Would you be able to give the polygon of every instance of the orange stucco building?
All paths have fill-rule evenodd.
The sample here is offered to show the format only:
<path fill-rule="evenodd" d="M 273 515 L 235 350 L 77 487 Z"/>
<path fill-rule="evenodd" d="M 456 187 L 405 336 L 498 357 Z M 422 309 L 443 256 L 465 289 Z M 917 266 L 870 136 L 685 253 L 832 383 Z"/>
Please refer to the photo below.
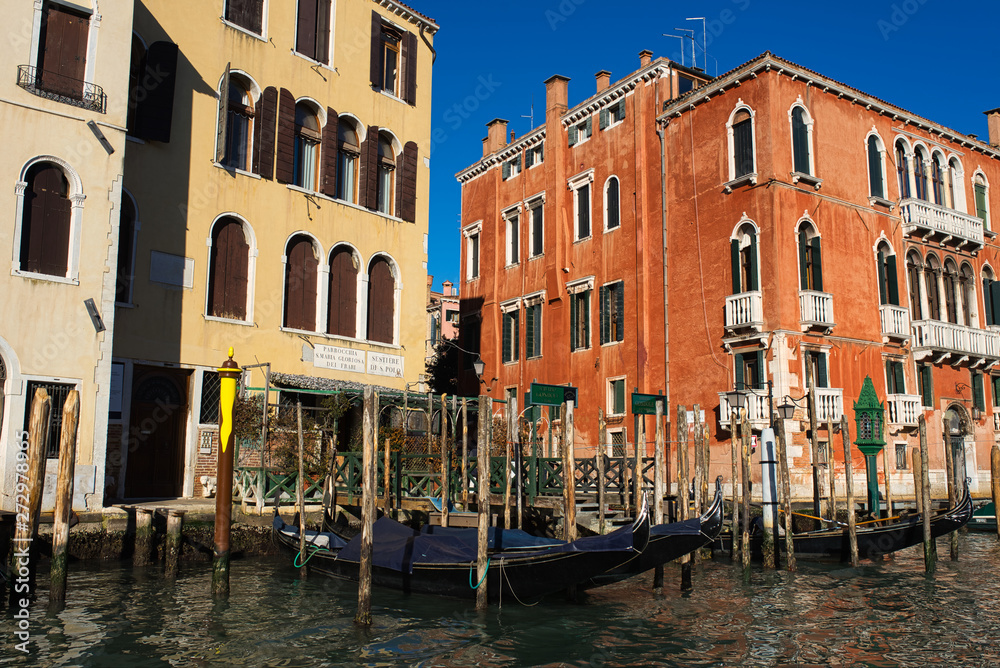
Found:
<path fill-rule="evenodd" d="M 868 375 L 886 408 L 881 479 L 889 476 L 894 494 L 911 492 L 919 416 L 927 421 L 931 479 L 936 495 L 945 491 L 945 442 L 952 445 L 958 473 L 971 477 L 973 493 L 988 494 L 990 450 L 1000 427 L 1000 294 L 995 183 L 1000 183 L 1000 111 L 989 112 L 989 142 L 962 134 L 767 52 L 715 79 L 642 51 L 640 69 L 612 84 L 608 72 L 597 73 L 597 94 L 570 108 L 566 77 L 548 79 L 545 123 L 521 138 L 507 137 L 505 120 L 491 121 L 481 160 L 461 172 L 463 242 L 461 299 L 463 348 L 480 351 L 495 398 L 522 396 L 532 381 L 580 387 L 575 419 L 577 456 L 592 456 L 598 446 L 598 410 L 607 417 L 609 455 L 635 439 L 628 393 L 666 393 L 669 419 L 679 405 L 701 407 L 710 433 L 712 474 L 730 471 L 729 390 L 745 391 L 750 424 L 757 433 L 771 423 L 771 410 L 791 397 L 801 406 L 786 423 L 795 497 L 811 494 L 812 460 L 831 464 L 843 485 L 842 416 L 855 434 L 853 405 Z M 816 430 L 810 429 L 806 397 L 814 385 Z M 863 457 L 854 451 L 854 472 L 861 484 Z M 467 371 L 469 390 L 479 381 Z"/>

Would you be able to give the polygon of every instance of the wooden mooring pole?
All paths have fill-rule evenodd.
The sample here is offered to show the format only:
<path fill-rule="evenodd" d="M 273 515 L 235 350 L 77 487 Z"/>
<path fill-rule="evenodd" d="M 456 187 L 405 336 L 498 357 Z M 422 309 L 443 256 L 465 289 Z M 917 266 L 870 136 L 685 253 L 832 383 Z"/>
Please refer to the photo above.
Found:
<path fill-rule="evenodd" d="M 921 413 L 918 417 L 918 426 L 920 447 L 921 469 L 921 483 L 920 487 L 923 530 L 923 547 L 925 567 L 925 572 L 932 573 L 936 570 L 936 546 L 932 537 L 930 520 L 931 512 L 931 503 L 926 422 L 924 417 Z"/>
<path fill-rule="evenodd" d="M 731 545 L 730 558 L 735 560 L 739 553 L 739 475 L 737 466 L 739 443 L 737 433 L 737 412 L 732 412 L 730 416 L 731 452 L 731 488 L 732 492 L 731 521 Z"/>
<path fill-rule="evenodd" d="M 152 562 L 152 555 L 154 544 L 153 511 L 148 508 L 135 507 L 136 528 L 133 555 L 133 565 L 140 567 L 149 566 Z"/>
<path fill-rule="evenodd" d="M 307 560 L 306 549 L 306 537 L 305 533 L 306 527 L 305 496 L 304 448 L 304 438 L 302 418 L 302 409 L 301 400 L 298 400 L 296 406 L 297 426 L 298 462 L 298 473 L 296 489 L 297 505 L 299 520 L 299 535 L 300 535 L 298 560 L 300 577 L 305 577 L 307 573 L 306 564 Z"/>
<path fill-rule="evenodd" d="M 505 440 L 504 481 L 504 529 L 511 529 L 511 474 L 512 446 L 513 434 L 516 428 L 516 421 L 517 401 L 516 396 L 512 396 L 508 401 L 506 408 L 507 424 L 507 432 Z"/>
<path fill-rule="evenodd" d="M 942 423 L 942 438 L 945 455 L 946 469 L 946 485 L 949 507 L 954 507 L 957 499 L 956 487 L 957 483 L 956 476 L 956 472 L 955 449 L 951 441 L 950 434 L 950 426 L 948 420 L 945 418 Z M 958 531 L 952 531 L 949 538 L 950 550 L 950 557 L 952 561 L 958 560 Z"/>
<path fill-rule="evenodd" d="M 564 401 L 562 405 L 566 423 L 564 429 L 563 458 L 564 466 L 563 471 L 564 477 L 565 501 L 566 507 L 564 520 L 565 526 L 565 540 L 574 541 L 577 537 L 575 489 L 575 434 L 574 417 L 575 401 Z"/>
<path fill-rule="evenodd" d="M 691 438 L 694 451 L 694 459 L 693 463 L 694 473 L 693 480 L 686 474 L 686 480 L 691 486 L 691 492 L 693 496 L 693 511 L 690 517 L 699 517 L 702 511 L 700 489 L 703 465 L 702 456 L 702 424 L 700 418 L 700 405 L 695 403 L 692 407 L 693 422 Z M 696 550 L 690 554 L 693 566 L 699 564 L 701 559 L 701 550 Z M 687 471 L 687 452 L 685 467 Z"/>
<path fill-rule="evenodd" d="M 461 466 L 462 496 L 463 510 L 468 511 L 469 501 L 468 456 L 468 419 L 467 398 L 462 398 L 462 457 Z"/>
<path fill-rule="evenodd" d="M 377 438 L 378 394 L 371 385 L 366 385 L 363 394 L 363 409 L 362 432 L 363 439 L 362 464 L 361 542 L 360 547 L 358 601 L 357 613 L 354 619 L 355 624 L 367 626 L 372 624 L 371 612 L 372 562 L 373 528 L 375 512 L 375 498 L 377 491 L 375 487 L 375 454 Z"/>
<path fill-rule="evenodd" d="M 487 396 L 480 396 L 478 410 L 477 467 L 477 487 L 476 497 L 478 512 L 477 553 L 477 568 L 476 573 L 477 583 L 476 609 L 480 611 L 486 610 L 488 602 L 488 587 L 487 576 L 489 564 L 488 551 L 488 537 L 490 502 L 490 461 L 492 414 L 492 399 Z"/>
<path fill-rule="evenodd" d="M 688 427 L 686 407 L 682 405 L 677 405 L 677 425 L 676 429 L 678 445 L 677 459 L 678 463 L 677 472 L 677 503 L 678 521 L 686 520 L 688 511 L 688 496 L 686 459 L 685 455 L 688 444 Z M 687 554 L 680 558 L 681 568 L 681 590 L 686 591 L 692 589 L 691 555 Z"/>
<path fill-rule="evenodd" d="M 218 462 L 215 516 L 212 590 L 213 596 L 228 597 L 230 590 L 229 576 L 230 566 L 230 540 L 232 516 L 232 496 L 234 453 L 235 447 L 234 440 L 233 409 L 236 397 L 238 379 L 242 376 L 242 371 L 233 359 L 234 350 L 231 346 L 228 351 L 229 357 L 217 371 L 220 378 L 220 395 L 219 434 L 220 442 Z"/>
<path fill-rule="evenodd" d="M 915 509 L 918 514 L 923 512 L 922 507 L 922 468 L 920 456 L 920 450 L 914 449 L 911 455 L 913 474 L 914 497 Z"/>
<path fill-rule="evenodd" d="M 605 464 L 607 436 L 606 425 L 603 409 L 599 409 L 598 413 L 599 419 L 599 442 L 595 458 L 595 467 L 597 472 L 598 530 L 599 534 L 603 535 L 606 531 L 606 477 Z"/>
<path fill-rule="evenodd" d="M 9 594 L 12 602 L 21 597 L 17 587 L 27 584 L 29 593 L 34 591 L 35 562 L 33 544 L 37 531 L 43 488 L 48 432 L 50 424 L 51 399 L 45 389 L 39 388 L 32 399 L 30 409 L 29 429 L 27 433 L 22 432 L 17 454 L 15 493 L 16 524 L 9 570 L 12 582 Z"/>
<path fill-rule="evenodd" d="M 449 488 L 450 468 L 450 461 L 448 449 L 447 430 L 448 418 L 446 395 L 442 393 L 440 407 L 440 432 L 441 482 L 441 524 L 444 528 L 449 526 L 449 510 L 450 492 Z"/>
<path fill-rule="evenodd" d="M 392 507 L 391 472 L 391 442 L 389 437 L 386 437 L 384 444 L 383 477 L 383 514 L 388 517 L 391 513 Z"/>
<path fill-rule="evenodd" d="M 994 518 L 998 516 L 996 509 L 1000 507 L 1000 446 L 993 444 L 991 451 L 991 490 L 994 507 Z M 1000 522 L 996 522 L 996 531 L 998 540 L 1000 540 Z"/>
<path fill-rule="evenodd" d="M 742 489 L 741 493 L 742 503 L 741 557 L 744 579 L 749 578 L 751 563 L 750 540 L 749 530 L 750 526 L 749 520 L 750 504 L 750 470 L 749 466 L 750 454 L 750 427 L 748 418 L 745 413 L 742 418 L 741 429 L 741 448 L 740 452 Z"/>
<path fill-rule="evenodd" d="M 796 563 L 793 538 L 794 518 L 792 511 L 786 433 L 783 419 L 777 419 L 776 424 L 776 432 L 779 468 L 779 474 L 781 482 L 781 493 L 784 511 L 785 543 L 786 548 L 785 559 L 786 569 L 790 572 L 796 571 Z"/>
<path fill-rule="evenodd" d="M 177 509 L 169 509 L 167 515 L 167 525 L 165 573 L 168 577 L 176 577 L 179 569 L 179 563 L 182 552 L 182 540 L 183 522 L 185 511 Z"/>
<path fill-rule="evenodd" d="M 845 464 L 845 499 L 847 514 L 851 566 L 856 568 L 859 564 L 855 507 L 853 488 L 853 467 L 851 446 L 849 434 L 849 424 L 846 416 L 842 416 L 841 423 L 841 430 Z"/>
<path fill-rule="evenodd" d="M 658 525 L 664 523 L 664 435 L 663 422 L 665 406 L 665 399 L 657 400 L 655 404 L 654 451 L 654 474 L 653 478 L 654 496 L 653 512 L 654 516 L 654 524 Z M 653 587 L 654 591 L 661 591 L 663 586 L 664 573 L 662 564 L 654 567 Z M 603 454 L 599 454 L 599 458 L 603 458 Z"/>
<path fill-rule="evenodd" d="M 79 392 L 71 389 L 67 394 L 63 409 L 60 441 L 57 485 L 54 518 L 52 552 L 50 578 L 50 602 L 61 602 L 65 600 L 68 554 L 69 522 L 72 508 L 77 432 L 80 410 Z"/>

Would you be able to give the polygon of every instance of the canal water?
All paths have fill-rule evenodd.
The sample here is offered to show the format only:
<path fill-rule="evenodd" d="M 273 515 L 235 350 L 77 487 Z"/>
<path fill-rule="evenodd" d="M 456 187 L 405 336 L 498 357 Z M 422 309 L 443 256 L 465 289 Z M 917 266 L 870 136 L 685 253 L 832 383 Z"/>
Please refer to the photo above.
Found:
<path fill-rule="evenodd" d="M 947 539 L 939 540 L 940 563 L 934 577 L 924 575 L 921 548 L 910 548 L 884 561 L 855 568 L 801 563 L 798 573 L 764 571 L 756 565 L 748 583 L 728 560 L 707 561 L 696 567 L 693 592 L 680 593 L 678 567 L 667 566 L 665 593 L 653 595 L 650 574 L 591 592 L 581 604 L 552 598 L 530 608 L 508 599 L 479 616 L 469 602 L 375 589 L 374 625 L 369 629 L 355 628 L 356 587 L 316 575 L 302 580 L 287 558 L 251 559 L 233 562 L 231 598 L 222 604 L 210 598 L 211 565 L 185 565 L 178 579 L 169 582 L 157 568 L 134 569 L 129 565 L 72 565 L 65 609 L 49 610 L 45 585 L 30 610 L 29 655 L 16 650 L 14 610 L 4 610 L 0 622 L 0 666 L 437 666 L 454 667 L 477 666 L 1000 666 L 1000 545 L 992 535 L 971 533 L 961 537 L 959 562 L 949 561 Z"/>

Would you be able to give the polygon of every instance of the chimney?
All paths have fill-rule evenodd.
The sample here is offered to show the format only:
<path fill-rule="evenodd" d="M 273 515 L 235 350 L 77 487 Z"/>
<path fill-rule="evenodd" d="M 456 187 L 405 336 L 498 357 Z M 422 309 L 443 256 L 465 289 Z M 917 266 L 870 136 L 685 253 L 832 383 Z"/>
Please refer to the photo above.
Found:
<path fill-rule="evenodd" d="M 546 87 L 546 122 L 551 118 L 557 123 L 559 117 L 568 110 L 568 86 L 569 78 L 561 75 L 554 75 L 547 79 L 544 83 Z"/>
<path fill-rule="evenodd" d="M 442 291 L 444 296 L 454 296 L 453 289 L 454 284 L 450 281 L 444 281 L 442 285 Z"/>
<path fill-rule="evenodd" d="M 483 157 L 487 157 L 490 153 L 489 146 L 488 137 L 484 137 L 482 140 L 483 152 Z"/>
<path fill-rule="evenodd" d="M 510 133 L 509 143 L 514 143 L 516 137 L 515 135 L 515 131 L 511 130 Z"/>
<path fill-rule="evenodd" d="M 640 67 L 644 67 L 650 64 L 652 58 L 653 52 L 649 50 L 643 50 L 639 52 L 640 60 Z"/>
<path fill-rule="evenodd" d="M 508 120 L 496 118 L 487 123 L 488 133 L 487 140 L 487 151 L 484 155 L 491 154 L 503 148 L 507 145 L 506 141 L 507 127 Z"/>
<path fill-rule="evenodd" d="M 608 88 L 610 84 L 610 72 L 606 70 L 601 70 L 595 74 L 596 82 L 596 92 L 599 93 Z"/>
<path fill-rule="evenodd" d="M 988 116 L 988 143 L 994 147 L 1000 147 L 1000 107 L 983 113 Z"/>

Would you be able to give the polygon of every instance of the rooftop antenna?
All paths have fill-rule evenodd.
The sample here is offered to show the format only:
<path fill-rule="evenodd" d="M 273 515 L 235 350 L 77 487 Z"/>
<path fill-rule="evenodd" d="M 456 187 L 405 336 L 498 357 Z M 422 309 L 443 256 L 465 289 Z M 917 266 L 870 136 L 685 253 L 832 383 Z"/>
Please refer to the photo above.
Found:
<path fill-rule="evenodd" d="M 530 115 L 521 115 L 522 118 L 529 118 L 529 122 L 530 124 L 529 128 L 529 132 L 534 129 L 533 118 L 533 95 L 531 96 Z"/>
<path fill-rule="evenodd" d="M 682 36 L 667 34 L 665 33 L 661 35 L 663 36 L 671 38 L 681 39 L 682 41 L 680 52 L 681 58 L 681 65 L 685 67 L 684 58 L 684 54 L 683 43 L 684 37 Z"/>
<path fill-rule="evenodd" d="M 683 37 L 692 39 L 692 62 L 693 60 L 692 68 L 697 68 L 695 46 L 694 29 L 685 29 L 675 28 L 676 31 L 691 33 L 690 35 L 686 35 Z"/>
<path fill-rule="evenodd" d="M 702 46 L 703 54 L 705 57 L 704 63 L 705 65 L 705 69 L 707 72 L 707 50 L 706 21 L 705 17 L 696 17 L 692 18 L 687 18 L 686 21 L 696 20 L 694 21 L 700 20 L 703 24 L 703 35 Z M 693 36 L 692 39 L 694 41 Z"/>

